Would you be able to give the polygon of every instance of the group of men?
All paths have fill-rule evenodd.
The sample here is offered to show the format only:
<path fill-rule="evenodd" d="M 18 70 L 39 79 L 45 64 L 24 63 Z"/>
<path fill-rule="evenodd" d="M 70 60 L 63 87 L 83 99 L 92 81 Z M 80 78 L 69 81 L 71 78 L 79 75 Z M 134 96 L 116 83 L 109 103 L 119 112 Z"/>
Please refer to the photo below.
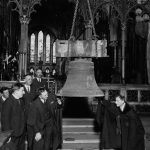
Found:
<path fill-rule="evenodd" d="M 25 150 L 25 141 L 27 141 L 27 150 L 56 150 L 61 144 L 61 125 L 58 121 L 62 118 L 57 118 L 57 109 L 61 108 L 62 104 L 61 100 L 54 95 L 50 95 L 48 91 L 48 84 L 46 80 L 42 78 L 42 70 L 37 68 L 36 73 L 36 77 L 33 79 L 32 75 L 28 74 L 25 77 L 25 83 L 23 84 L 19 82 L 14 84 L 10 90 L 4 87 L 0 89 L 2 94 L 0 102 L 1 120 L 1 131 L 7 131 L 12 130 L 11 135 L 7 143 L 11 142 L 15 148 L 15 150 Z"/>

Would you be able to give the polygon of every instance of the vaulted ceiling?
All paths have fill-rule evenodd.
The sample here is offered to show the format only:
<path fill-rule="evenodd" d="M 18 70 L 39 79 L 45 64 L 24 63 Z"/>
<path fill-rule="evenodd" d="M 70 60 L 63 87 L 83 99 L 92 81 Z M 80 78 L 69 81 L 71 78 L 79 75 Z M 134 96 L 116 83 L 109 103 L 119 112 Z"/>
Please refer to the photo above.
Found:
<path fill-rule="evenodd" d="M 71 28 L 71 26 L 73 18 L 74 8 L 74 4 L 69 2 L 67 1 L 69 0 L 42 0 L 41 2 L 42 6 L 36 5 L 35 8 L 37 12 L 32 14 L 31 16 L 31 20 L 29 26 L 29 31 L 32 32 L 32 31 L 38 29 L 36 30 L 43 29 L 49 29 L 53 31 L 51 32 L 61 32 L 65 33 L 70 32 Z M 61 35 L 56 35 L 59 36 L 63 36 Z M 61 34 L 59 33 L 58 33 L 56 34 Z"/>

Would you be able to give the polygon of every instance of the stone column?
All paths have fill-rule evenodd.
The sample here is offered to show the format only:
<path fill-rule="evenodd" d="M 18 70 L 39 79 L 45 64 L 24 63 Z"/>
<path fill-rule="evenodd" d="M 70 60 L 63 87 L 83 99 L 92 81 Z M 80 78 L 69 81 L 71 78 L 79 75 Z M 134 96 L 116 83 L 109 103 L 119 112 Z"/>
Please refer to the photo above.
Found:
<path fill-rule="evenodd" d="M 27 56 L 28 40 L 28 26 L 30 19 L 29 17 L 28 19 L 28 17 L 24 15 L 25 16 L 22 16 L 20 17 L 21 29 L 20 45 L 19 52 L 19 72 L 21 79 L 27 72 Z"/>
<path fill-rule="evenodd" d="M 35 12 L 34 6 L 36 5 L 40 5 L 41 4 L 41 0 L 8 0 L 8 5 L 13 4 L 13 7 L 15 3 L 16 5 L 15 9 L 11 9 L 14 11 L 18 12 L 19 14 L 21 26 L 21 35 L 20 39 L 19 56 L 19 70 L 20 78 L 22 78 L 25 73 L 26 75 L 27 69 L 27 56 L 28 40 L 28 26 L 30 19 L 30 15 L 34 12 Z"/>
<path fill-rule="evenodd" d="M 122 83 L 125 84 L 125 51 L 126 43 L 125 45 L 126 41 L 126 24 L 124 23 L 123 22 L 121 27 L 122 33 Z"/>

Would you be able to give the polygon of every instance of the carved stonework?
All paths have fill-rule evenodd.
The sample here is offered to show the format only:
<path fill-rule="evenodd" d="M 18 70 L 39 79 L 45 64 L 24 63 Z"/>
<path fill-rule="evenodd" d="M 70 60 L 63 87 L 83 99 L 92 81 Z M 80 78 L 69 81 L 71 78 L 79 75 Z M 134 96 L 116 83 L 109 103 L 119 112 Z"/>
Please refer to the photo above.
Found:
<path fill-rule="evenodd" d="M 34 8 L 35 5 L 39 4 L 39 5 L 41 4 L 41 0 L 9 0 L 8 5 L 12 4 L 12 3 L 16 4 L 14 9 L 13 7 L 12 9 L 13 11 L 17 11 L 19 14 L 21 26 L 21 35 L 20 40 L 19 55 L 20 53 L 19 58 L 19 72 L 21 79 L 27 72 L 27 57 L 28 41 L 28 25 L 30 21 L 30 16 L 33 12 L 37 12 L 36 11 Z"/>
<path fill-rule="evenodd" d="M 26 16 L 21 16 L 20 19 L 20 23 L 23 24 L 27 24 L 28 25 L 30 21 L 30 20 L 31 19 Z"/>

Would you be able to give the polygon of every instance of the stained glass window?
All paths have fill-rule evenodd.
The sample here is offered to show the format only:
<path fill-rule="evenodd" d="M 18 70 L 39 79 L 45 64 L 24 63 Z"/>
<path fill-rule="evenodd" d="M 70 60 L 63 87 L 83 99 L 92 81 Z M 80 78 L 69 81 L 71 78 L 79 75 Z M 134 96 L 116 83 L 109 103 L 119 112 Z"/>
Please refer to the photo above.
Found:
<path fill-rule="evenodd" d="M 41 30 L 38 35 L 38 61 L 43 61 L 43 32 Z"/>
<path fill-rule="evenodd" d="M 39 34 L 36 34 L 32 33 L 30 37 L 30 61 L 31 63 L 35 63 L 35 62 L 37 59 L 39 63 L 39 61 L 44 61 L 44 57 L 45 59 L 45 63 L 50 63 L 50 58 L 52 57 L 53 59 L 53 63 L 56 63 L 56 55 L 55 44 L 54 42 L 52 54 L 51 52 L 51 38 L 50 34 L 45 35 L 42 30 L 37 33 Z M 45 53 L 44 51 L 45 49 Z M 52 56 L 50 55 L 54 55 Z M 44 40 L 45 39 L 47 40 Z"/>
<path fill-rule="evenodd" d="M 56 42 L 54 42 L 53 45 L 53 63 L 56 63 Z"/>
<path fill-rule="evenodd" d="M 50 61 L 50 35 L 47 35 L 46 38 L 46 63 L 49 63 Z"/>
<path fill-rule="evenodd" d="M 35 60 L 35 34 L 33 34 L 31 35 L 30 44 L 30 62 L 34 62 Z"/>

